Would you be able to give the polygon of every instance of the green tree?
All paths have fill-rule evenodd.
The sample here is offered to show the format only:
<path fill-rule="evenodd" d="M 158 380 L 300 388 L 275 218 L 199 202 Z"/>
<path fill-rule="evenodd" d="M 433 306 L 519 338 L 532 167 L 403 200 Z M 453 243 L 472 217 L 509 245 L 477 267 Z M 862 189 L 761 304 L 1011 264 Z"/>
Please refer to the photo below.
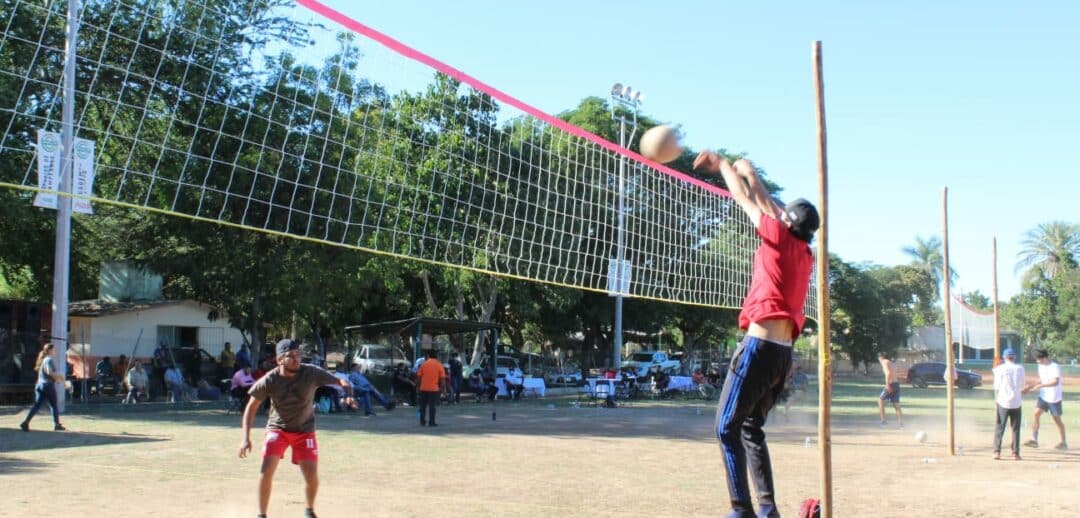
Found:
<path fill-rule="evenodd" d="M 925 239 L 920 236 L 916 236 L 914 245 L 906 246 L 901 249 L 912 260 L 911 264 L 930 274 L 934 280 L 934 300 L 940 300 L 940 287 L 943 275 L 943 264 L 942 241 L 938 236 L 931 236 Z M 957 275 L 954 269 L 950 266 L 950 287 L 955 283 Z"/>
<path fill-rule="evenodd" d="M 1058 337 L 1053 348 L 1060 358 L 1080 358 L 1080 269 L 1074 268 L 1067 271 L 1061 272 L 1055 279 L 1058 301 L 1056 317 L 1059 325 Z"/>
<path fill-rule="evenodd" d="M 993 311 L 993 302 L 989 297 L 983 294 L 978 290 L 968 292 L 963 292 L 963 302 L 972 308 L 981 311 Z"/>
<path fill-rule="evenodd" d="M 1034 277 L 1044 276 L 1052 280 L 1063 271 L 1075 268 L 1080 260 L 1080 225 L 1063 221 L 1053 221 L 1041 224 L 1026 232 L 1021 242 L 1022 250 L 1018 253 L 1017 271 L 1025 271 L 1025 279 L 1030 280 Z"/>
<path fill-rule="evenodd" d="M 877 352 L 892 352 L 903 345 L 912 321 L 911 292 L 903 277 L 903 271 L 893 268 L 848 263 L 836 256 L 830 256 L 830 301 L 832 305 L 832 339 L 851 360 L 854 367 L 866 366 L 876 361 Z"/>

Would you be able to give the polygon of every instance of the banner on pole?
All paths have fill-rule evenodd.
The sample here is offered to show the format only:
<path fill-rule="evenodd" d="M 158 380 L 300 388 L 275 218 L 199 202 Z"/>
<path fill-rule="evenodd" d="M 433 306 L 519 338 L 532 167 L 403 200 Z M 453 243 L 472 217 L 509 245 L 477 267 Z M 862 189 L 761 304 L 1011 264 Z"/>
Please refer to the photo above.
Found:
<path fill-rule="evenodd" d="M 79 138 L 75 138 L 75 161 L 73 193 L 77 196 L 83 196 L 88 197 L 92 195 L 94 178 L 94 155 L 95 141 Z M 72 203 L 73 212 L 88 214 L 94 214 L 89 198 L 75 197 Z"/>
<path fill-rule="evenodd" d="M 37 136 L 38 187 L 48 191 L 57 191 L 59 184 L 62 147 L 60 134 L 39 129 Z M 56 192 L 38 192 L 34 198 L 33 206 L 45 208 L 58 209 L 58 198 Z"/>
<path fill-rule="evenodd" d="M 616 296 L 622 294 L 626 294 L 630 292 L 631 278 L 631 262 L 628 260 L 622 260 L 621 269 L 618 259 L 610 258 L 608 268 L 608 288 L 609 296 Z"/>

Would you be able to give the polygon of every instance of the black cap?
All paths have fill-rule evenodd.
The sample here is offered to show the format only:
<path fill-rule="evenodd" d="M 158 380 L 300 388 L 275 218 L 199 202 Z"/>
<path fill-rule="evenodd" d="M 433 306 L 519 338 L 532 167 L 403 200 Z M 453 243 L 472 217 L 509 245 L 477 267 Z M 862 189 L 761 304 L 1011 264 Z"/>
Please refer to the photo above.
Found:
<path fill-rule="evenodd" d="M 296 341 L 289 339 L 283 339 L 276 343 L 276 353 L 278 357 L 289 352 L 290 351 L 299 349 L 299 345 Z"/>
<path fill-rule="evenodd" d="M 808 242 L 812 239 L 813 235 L 820 227 L 820 217 L 816 208 L 806 199 L 800 198 L 790 202 L 785 206 L 784 210 L 791 222 L 791 232 L 801 239 Z"/>
<path fill-rule="evenodd" d="M 1037 349 L 1035 352 L 1035 357 L 1039 359 L 1046 358 L 1048 358 L 1049 355 L 1047 350 L 1045 349 Z"/>

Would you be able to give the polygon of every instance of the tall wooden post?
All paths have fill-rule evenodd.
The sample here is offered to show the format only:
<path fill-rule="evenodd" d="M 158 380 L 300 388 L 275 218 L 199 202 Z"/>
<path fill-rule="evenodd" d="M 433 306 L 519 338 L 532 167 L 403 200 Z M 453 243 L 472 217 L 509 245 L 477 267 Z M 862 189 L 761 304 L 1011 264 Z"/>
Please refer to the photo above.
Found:
<path fill-rule="evenodd" d="M 818 233 L 817 267 L 818 333 L 819 360 L 818 368 L 819 390 L 819 411 L 818 434 L 820 454 L 820 509 L 822 518 L 832 518 L 831 420 L 832 360 L 830 346 L 830 314 L 828 273 L 829 269 L 828 256 L 828 188 L 827 139 L 822 68 L 821 41 L 815 41 L 812 46 L 812 53 L 816 108 L 818 147 L 818 170 L 819 200 L 818 207 L 821 223 Z"/>
<path fill-rule="evenodd" d="M 955 368 L 954 362 L 953 339 L 951 325 L 950 265 L 949 260 L 948 209 L 948 188 L 944 187 L 942 196 L 943 214 L 943 241 L 942 245 L 943 265 L 942 279 L 943 289 L 942 301 L 944 312 L 946 363 L 946 369 L 945 373 L 947 392 L 947 454 L 951 456 L 955 454 L 954 390 Z"/>

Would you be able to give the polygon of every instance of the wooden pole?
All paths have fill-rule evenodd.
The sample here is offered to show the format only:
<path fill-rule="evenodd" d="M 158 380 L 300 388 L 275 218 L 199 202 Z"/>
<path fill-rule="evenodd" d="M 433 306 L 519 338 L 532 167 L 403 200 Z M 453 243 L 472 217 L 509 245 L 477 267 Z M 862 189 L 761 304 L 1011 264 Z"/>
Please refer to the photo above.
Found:
<path fill-rule="evenodd" d="M 818 367 L 819 391 L 819 409 L 818 438 L 820 454 L 820 509 L 822 518 L 832 518 L 831 410 L 832 372 L 830 345 L 830 313 L 828 275 L 829 265 L 827 232 L 829 228 L 828 219 L 828 188 L 827 139 L 822 68 L 821 41 L 815 41 L 812 46 L 812 52 L 817 124 L 819 201 L 818 206 L 821 224 L 818 234 L 817 265 L 818 337 L 819 358 Z"/>
<path fill-rule="evenodd" d="M 955 366 L 954 361 L 953 341 L 951 325 L 951 307 L 948 220 L 948 188 L 944 187 L 942 196 L 943 214 L 943 241 L 942 245 L 943 265 L 943 295 L 942 299 L 944 314 L 946 361 L 946 370 L 945 374 L 947 391 L 947 454 L 951 456 L 955 455 L 954 391 Z"/>
<path fill-rule="evenodd" d="M 998 294 L 997 257 L 996 236 L 993 239 L 992 259 L 993 263 L 993 280 L 992 291 L 993 303 L 994 325 L 994 355 L 992 365 L 996 367 L 999 364 L 1001 355 L 1000 344 L 1000 330 L 999 317 Z"/>

